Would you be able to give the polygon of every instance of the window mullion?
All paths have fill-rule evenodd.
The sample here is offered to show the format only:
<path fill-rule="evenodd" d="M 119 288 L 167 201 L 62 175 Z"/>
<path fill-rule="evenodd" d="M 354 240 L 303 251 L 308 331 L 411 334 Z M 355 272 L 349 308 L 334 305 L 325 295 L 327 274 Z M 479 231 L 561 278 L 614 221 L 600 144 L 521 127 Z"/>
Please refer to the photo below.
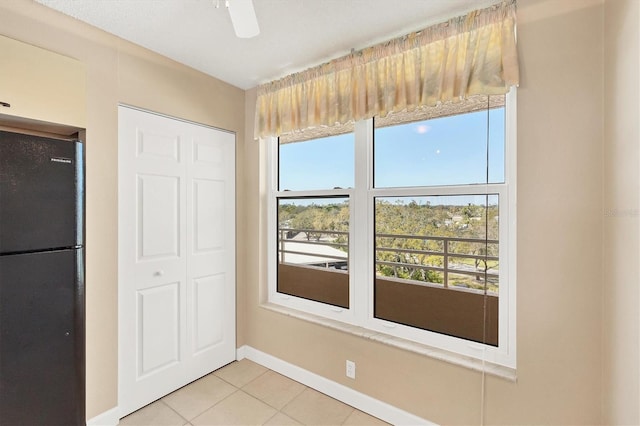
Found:
<path fill-rule="evenodd" d="M 507 217 L 500 229 L 502 242 L 504 240 L 503 249 L 507 256 L 505 280 L 508 293 L 504 299 L 502 310 L 507 317 L 507 321 L 503 321 L 501 332 L 505 343 L 503 347 L 504 359 L 507 363 L 515 366 L 516 352 L 516 308 L 517 226 L 516 221 L 517 191 L 516 178 L 517 158 L 517 91 L 513 88 L 506 96 L 507 103 L 505 122 L 505 181 L 507 185 L 507 202 L 503 204 L 507 207 Z"/>
<path fill-rule="evenodd" d="M 372 252 L 369 234 L 372 227 L 372 219 L 369 207 L 368 190 L 371 186 L 371 178 L 372 172 L 371 168 L 370 155 L 373 133 L 373 119 L 358 121 L 355 126 L 355 189 L 352 204 L 353 208 L 351 212 L 351 230 L 350 249 L 352 254 L 351 299 L 357 323 L 363 325 L 368 315 L 369 300 L 371 297 L 370 290 L 368 285 L 372 268 Z"/>
<path fill-rule="evenodd" d="M 267 148 L 266 154 L 268 167 L 267 180 L 267 227 L 267 252 L 268 272 L 268 300 L 272 301 L 276 300 L 277 294 L 276 286 L 277 274 L 276 270 L 277 254 L 276 246 L 277 244 L 277 229 L 276 196 L 278 189 L 278 138 L 269 138 L 269 141 L 264 141 Z"/>

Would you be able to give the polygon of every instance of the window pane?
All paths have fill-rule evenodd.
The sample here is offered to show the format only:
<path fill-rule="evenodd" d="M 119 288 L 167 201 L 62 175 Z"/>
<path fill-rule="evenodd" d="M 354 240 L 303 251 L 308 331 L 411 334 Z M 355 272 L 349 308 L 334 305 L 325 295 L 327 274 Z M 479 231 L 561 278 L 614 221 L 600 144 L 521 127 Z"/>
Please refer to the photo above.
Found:
<path fill-rule="evenodd" d="M 309 190 L 343 188 L 349 188 L 354 186 L 354 133 L 343 134 L 304 141 L 285 142 L 279 141 L 279 190 Z"/>
<path fill-rule="evenodd" d="M 348 197 L 332 197 L 324 198 L 311 197 L 307 198 L 278 198 L 278 269 L 277 288 L 278 292 L 347 308 L 349 307 L 349 202 Z"/>
<path fill-rule="evenodd" d="M 374 183 L 376 188 L 475 184 L 504 182 L 504 166 L 505 110 L 503 105 L 492 109 L 429 119 L 420 119 L 424 114 L 403 113 L 398 120 L 376 120 L 374 151 Z"/>
<path fill-rule="evenodd" d="M 419 197 L 376 197 L 375 205 L 375 317 L 407 325 L 497 346 L 498 296 L 499 279 L 498 194 Z"/>

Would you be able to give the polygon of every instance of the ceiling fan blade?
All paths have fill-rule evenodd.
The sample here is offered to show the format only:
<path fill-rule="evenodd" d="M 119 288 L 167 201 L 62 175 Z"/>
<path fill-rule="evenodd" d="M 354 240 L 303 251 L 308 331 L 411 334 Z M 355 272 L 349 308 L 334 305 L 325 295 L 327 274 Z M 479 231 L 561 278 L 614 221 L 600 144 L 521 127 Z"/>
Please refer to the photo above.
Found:
<path fill-rule="evenodd" d="M 260 31 L 259 28 L 252 0 L 229 0 L 229 6 L 228 8 L 231 20 L 237 37 L 242 38 L 250 38 L 258 35 Z"/>

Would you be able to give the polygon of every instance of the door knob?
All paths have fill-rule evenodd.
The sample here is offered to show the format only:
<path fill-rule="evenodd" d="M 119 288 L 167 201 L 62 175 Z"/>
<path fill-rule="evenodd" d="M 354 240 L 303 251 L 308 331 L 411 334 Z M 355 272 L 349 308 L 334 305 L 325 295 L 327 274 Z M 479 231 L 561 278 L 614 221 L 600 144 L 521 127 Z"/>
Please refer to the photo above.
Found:
<path fill-rule="evenodd" d="M 164 275 L 164 271 L 163 270 L 159 270 L 155 272 L 154 275 L 155 276 L 159 277 Z"/>

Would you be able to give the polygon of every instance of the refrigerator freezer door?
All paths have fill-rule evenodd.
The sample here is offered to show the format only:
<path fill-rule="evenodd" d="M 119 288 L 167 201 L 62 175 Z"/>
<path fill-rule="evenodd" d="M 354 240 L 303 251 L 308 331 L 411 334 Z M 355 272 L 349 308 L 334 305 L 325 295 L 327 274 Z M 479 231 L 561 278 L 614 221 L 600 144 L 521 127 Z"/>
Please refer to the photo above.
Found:
<path fill-rule="evenodd" d="M 4 256 L 0 256 L 0 425 L 85 425 L 84 404 L 84 312 L 83 255 L 81 250 L 58 251 Z"/>
<path fill-rule="evenodd" d="M 55 248 L 72 247 L 81 245 L 83 240 L 82 219 L 84 196 L 81 189 L 83 185 L 83 147 L 81 143 L 0 131 L 0 254 L 24 252 Z"/>

